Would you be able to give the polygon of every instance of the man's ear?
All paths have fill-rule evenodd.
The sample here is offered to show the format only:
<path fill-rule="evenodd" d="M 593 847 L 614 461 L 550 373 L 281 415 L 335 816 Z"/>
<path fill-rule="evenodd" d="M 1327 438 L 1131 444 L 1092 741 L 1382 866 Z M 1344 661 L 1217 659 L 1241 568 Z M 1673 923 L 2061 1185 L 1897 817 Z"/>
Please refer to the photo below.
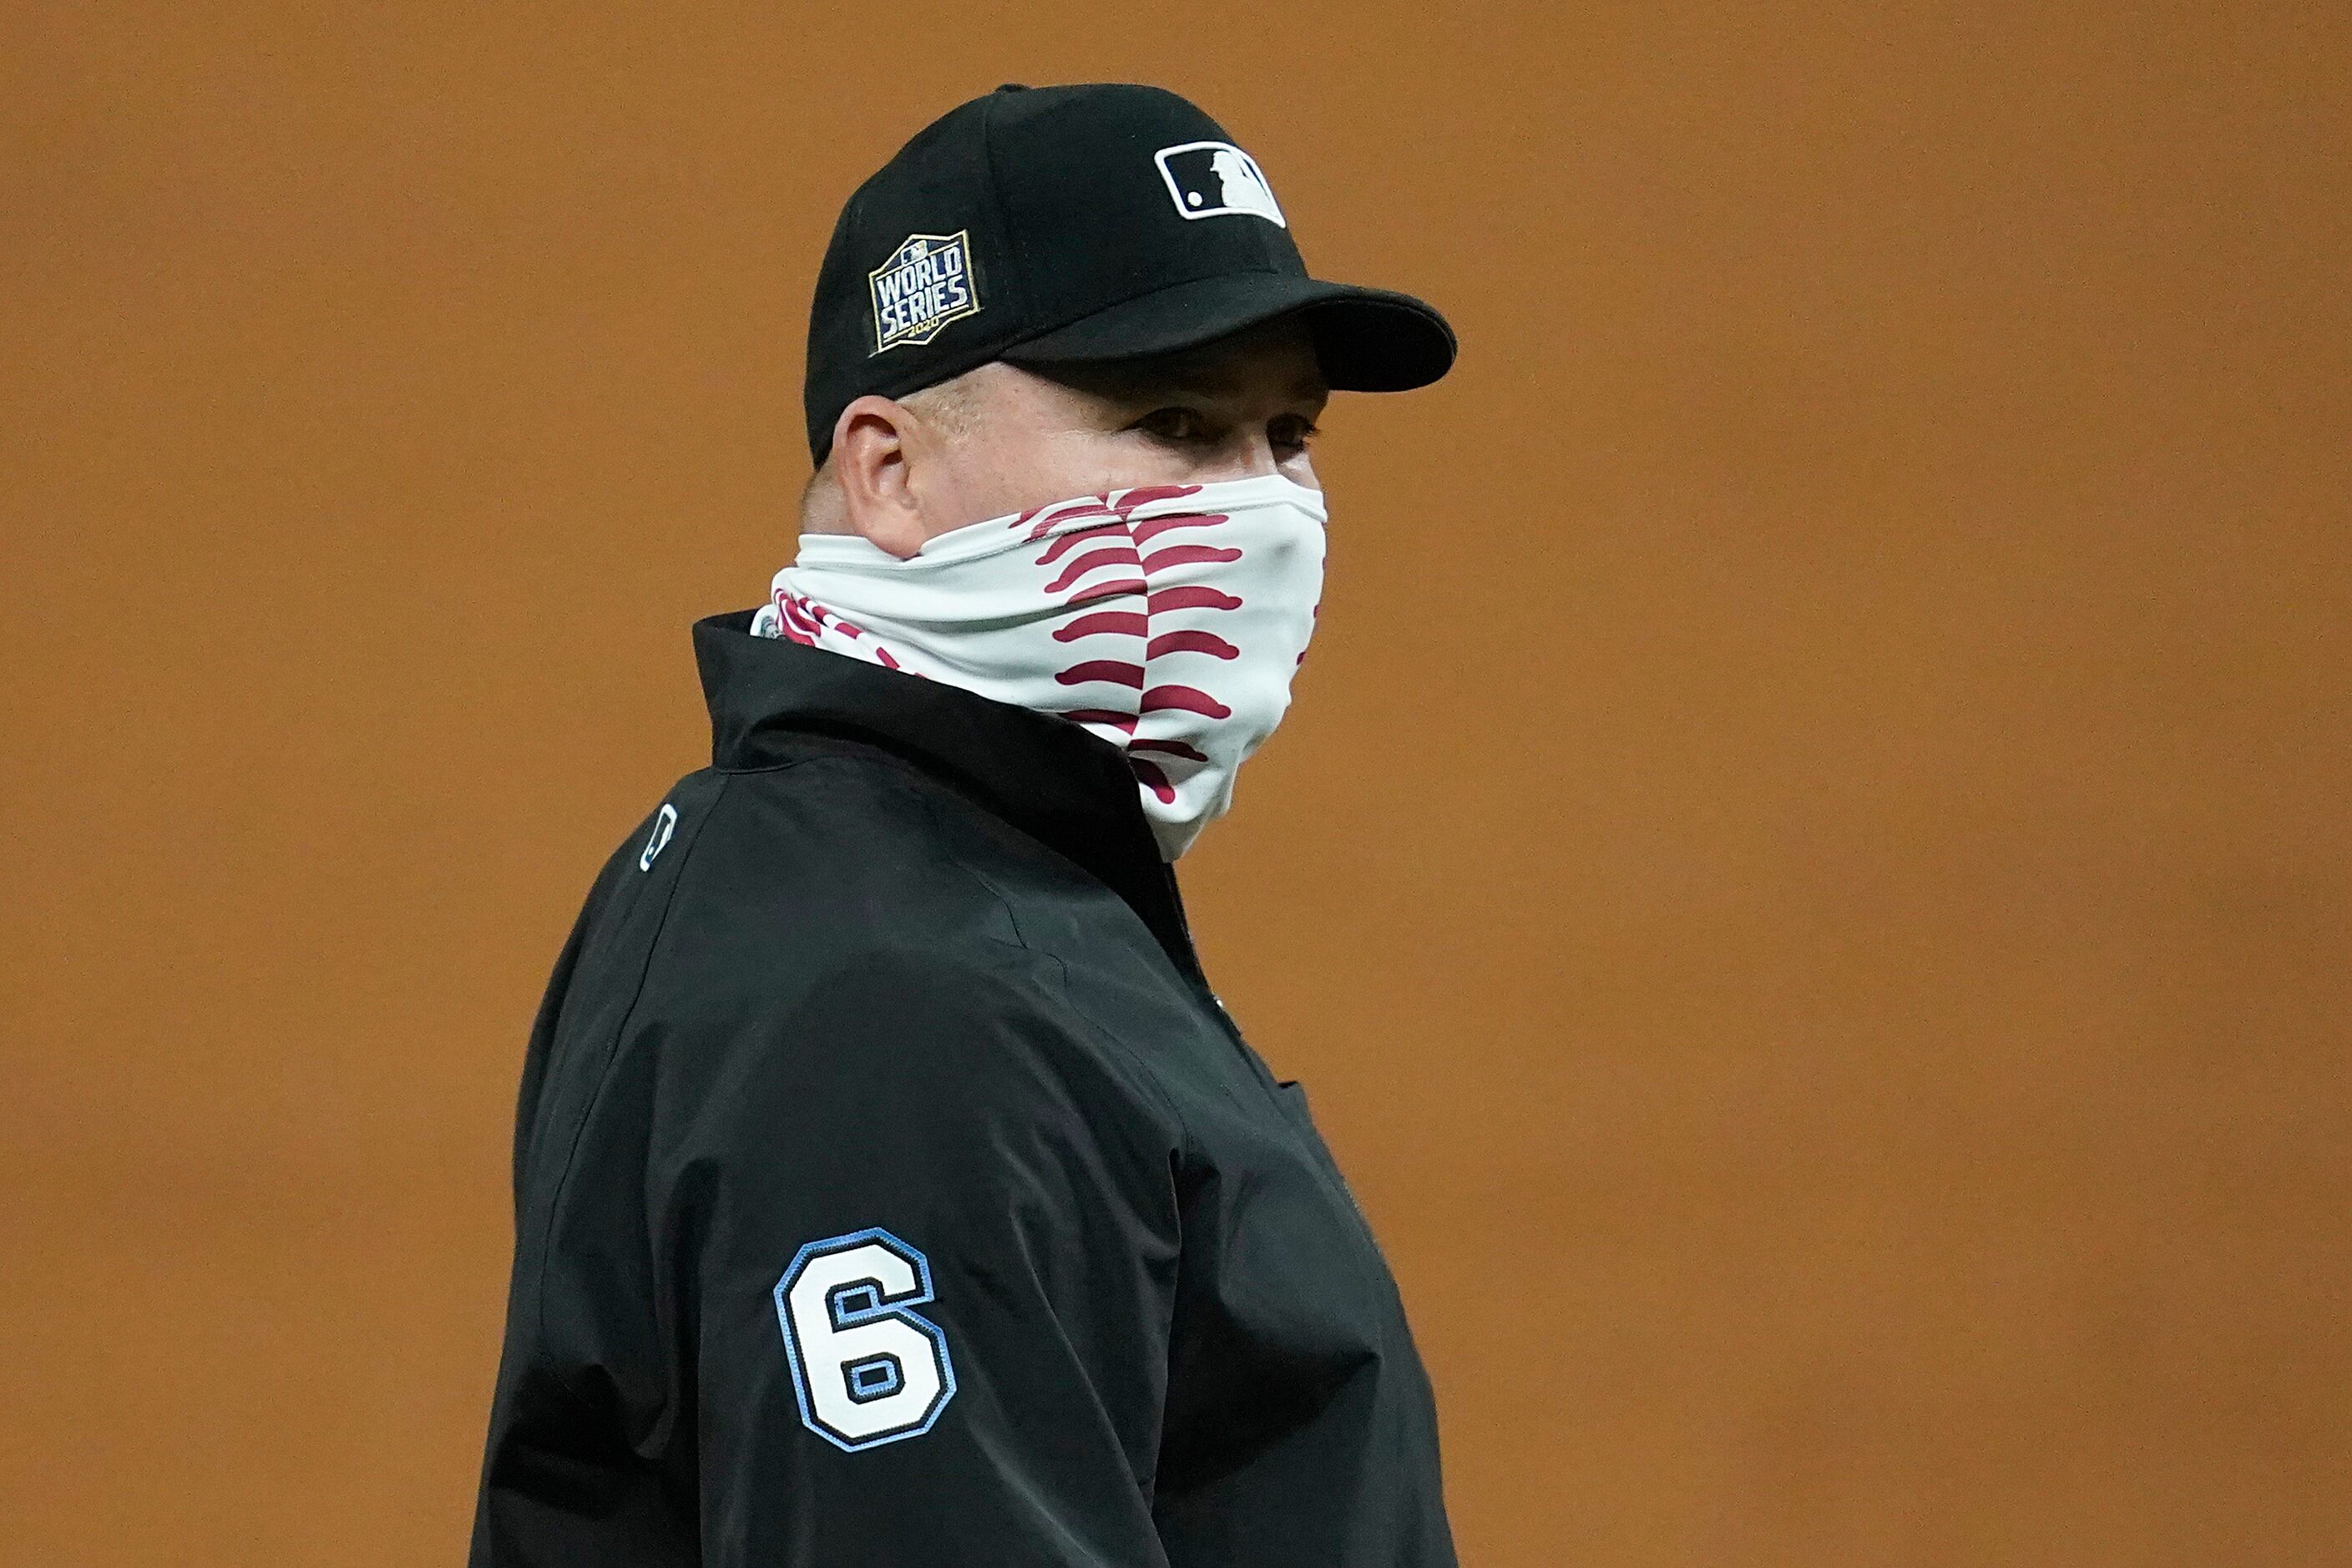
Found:
<path fill-rule="evenodd" d="M 919 416 L 903 405 L 874 394 L 855 398 L 837 417 L 830 459 L 842 493 L 845 520 L 850 530 L 901 560 L 914 556 L 927 536 L 911 479 L 910 453 L 923 447 Z"/>

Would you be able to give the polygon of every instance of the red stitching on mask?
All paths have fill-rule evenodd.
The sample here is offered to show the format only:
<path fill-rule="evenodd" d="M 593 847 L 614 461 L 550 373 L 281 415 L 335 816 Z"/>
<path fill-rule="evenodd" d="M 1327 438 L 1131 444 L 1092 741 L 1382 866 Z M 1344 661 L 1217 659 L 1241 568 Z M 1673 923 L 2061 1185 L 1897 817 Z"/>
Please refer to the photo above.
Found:
<path fill-rule="evenodd" d="M 1241 656 L 1236 645 L 1202 628 L 1180 628 L 1152 636 L 1150 616 L 1185 610 L 1231 611 L 1244 605 L 1242 597 L 1202 584 L 1151 588 L 1152 574 L 1179 566 L 1205 563 L 1229 564 L 1244 558 L 1242 548 L 1202 543 L 1171 544 L 1144 555 L 1140 546 L 1165 531 L 1181 529 L 1212 529 L 1231 520 L 1228 514 L 1179 511 L 1135 521 L 1131 513 L 1148 504 L 1198 493 L 1200 486 L 1157 486 L 1108 493 L 1022 514 L 1013 525 L 1029 525 L 1031 541 L 1076 521 L 1101 517 L 1104 522 L 1057 533 L 1035 563 L 1043 568 L 1077 552 L 1043 590 L 1056 595 L 1103 566 L 1132 566 L 1141 574 L 1091 584 L 1071 597 L 1068 611 L 1116 595 L 1142 595 L 1144 610 L 1101 610 L 1076 616 L 1050 633 L 1058 643 L 1105 636 L 1146 639 L 1139 662 L 1097 657 L 1075 660 L 1054 676 L 1065 686 L 1107 681 L 1139 690 L 1136 714 L 1101 709 L 1064 710 L 1066 719 L 1109 725 L 1127 733 L 1128 760 L 1134 775 L 1163 804 L 1173 804 L 1177 791 L 1164 770 L 1138 752 L 1150 752 L 1198 763 L 1209 762 L 1207 755 L 1185 741 L 1137 739 L 1133 733 L 1141 713 L 1181 710 L 1219 720 L 1230 716 L 1231 708 L 1198 687 L 1171 682 L 1143 689 L 1147 666 L 1153 658 L 1190 651 L 1230 661 Z M 1114 527 L 1125 535 L 1111 544 Z"/>

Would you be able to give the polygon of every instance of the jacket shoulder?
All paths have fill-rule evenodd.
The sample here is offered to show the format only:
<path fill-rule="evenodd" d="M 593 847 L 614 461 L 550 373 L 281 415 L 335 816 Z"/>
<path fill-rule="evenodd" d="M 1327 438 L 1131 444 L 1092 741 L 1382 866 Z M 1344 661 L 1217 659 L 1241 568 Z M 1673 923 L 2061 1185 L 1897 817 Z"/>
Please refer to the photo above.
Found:
<path fill-rule="evenodd" d="M 851 1026 L 905 1073 L 945 1082 L 989 1054 L 1015 1050 L 1066 1058 L 1121 1094 L 1164 1105 L 1156 1082 L 1127 1047 L 1069 1001 L 1068 957 L 1024 939 L 1041 905 L 1069 897 L 1118 902 L 1108 889 L 1075 878 L 1064 888 L 1039 883 L 1053 857 L 1023 855 L 1019 842 L 973 841 L 967 824 L 972 808 L 931 796 L 940 787 L 895 763 L 845 750 L 754 772 L 702 771 L 678 782 L 679 822 L 654 865 L 672 879 L 635 1014 L 640 1026 L 767 1060 L 821 1056 L 825 1037 Z M 633 843 L 649 847 L 663 833 L 658 812 Z M 624 878 L 636 863 L 623 855 Z"/>
<path fill-rule="evenodd" d="M 724 973 L 698 975 L 703 983 L 748 984 L 772 999 L 854 952 L 950 952 L 993 942 L 1019 942 L 1015 925 L 990 888 L 966 872 L 954 846 L 942 841 L 933 784 L 903 766 L 853 752 L 826 752 L 772 769 L 707 774 L 715 783 L 692 854 L 680 864 L 669 919 L 678 933 L 666 957 L 693 966 L 698 959 L 724 965 Z"/>

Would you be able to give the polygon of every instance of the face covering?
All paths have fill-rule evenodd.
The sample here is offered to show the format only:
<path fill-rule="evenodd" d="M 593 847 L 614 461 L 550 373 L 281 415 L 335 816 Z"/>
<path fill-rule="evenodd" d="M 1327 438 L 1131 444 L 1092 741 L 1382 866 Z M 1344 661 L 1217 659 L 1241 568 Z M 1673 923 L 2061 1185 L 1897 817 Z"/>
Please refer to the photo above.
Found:
<path fill-rule="evenodd" d="M 1312 633 L 1322 584 L 1326 511 L 1319 491 L 1273 475 L 1200 485 L 1146 486 L 1090 495 L 963 526 L 930 538 L 904 561 L 856 534 L 802 534 L 796 563 L 777 573 L 751 629 L 955 685 L 993 700 L 1066 717 L 1123 750 L 1164 862 L 1177 860 L 1205 825 L 1229 808 L 1236 769 L 1276 728 Z"/>

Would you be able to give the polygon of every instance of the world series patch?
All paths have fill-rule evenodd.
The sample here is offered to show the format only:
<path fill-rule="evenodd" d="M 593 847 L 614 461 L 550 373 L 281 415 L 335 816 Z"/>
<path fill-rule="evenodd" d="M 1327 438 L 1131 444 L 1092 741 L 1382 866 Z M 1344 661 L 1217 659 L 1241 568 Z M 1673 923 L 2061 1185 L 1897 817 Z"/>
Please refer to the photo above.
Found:
<path fill-rule="evenodd" d="M 927 345 L 945 325 L 982 310 L 971 269 L 967 230 L 949 236 L 919 234 L 909 236 L 882 265 L 869 273 L 877 353 L 903 344 Z"/>

